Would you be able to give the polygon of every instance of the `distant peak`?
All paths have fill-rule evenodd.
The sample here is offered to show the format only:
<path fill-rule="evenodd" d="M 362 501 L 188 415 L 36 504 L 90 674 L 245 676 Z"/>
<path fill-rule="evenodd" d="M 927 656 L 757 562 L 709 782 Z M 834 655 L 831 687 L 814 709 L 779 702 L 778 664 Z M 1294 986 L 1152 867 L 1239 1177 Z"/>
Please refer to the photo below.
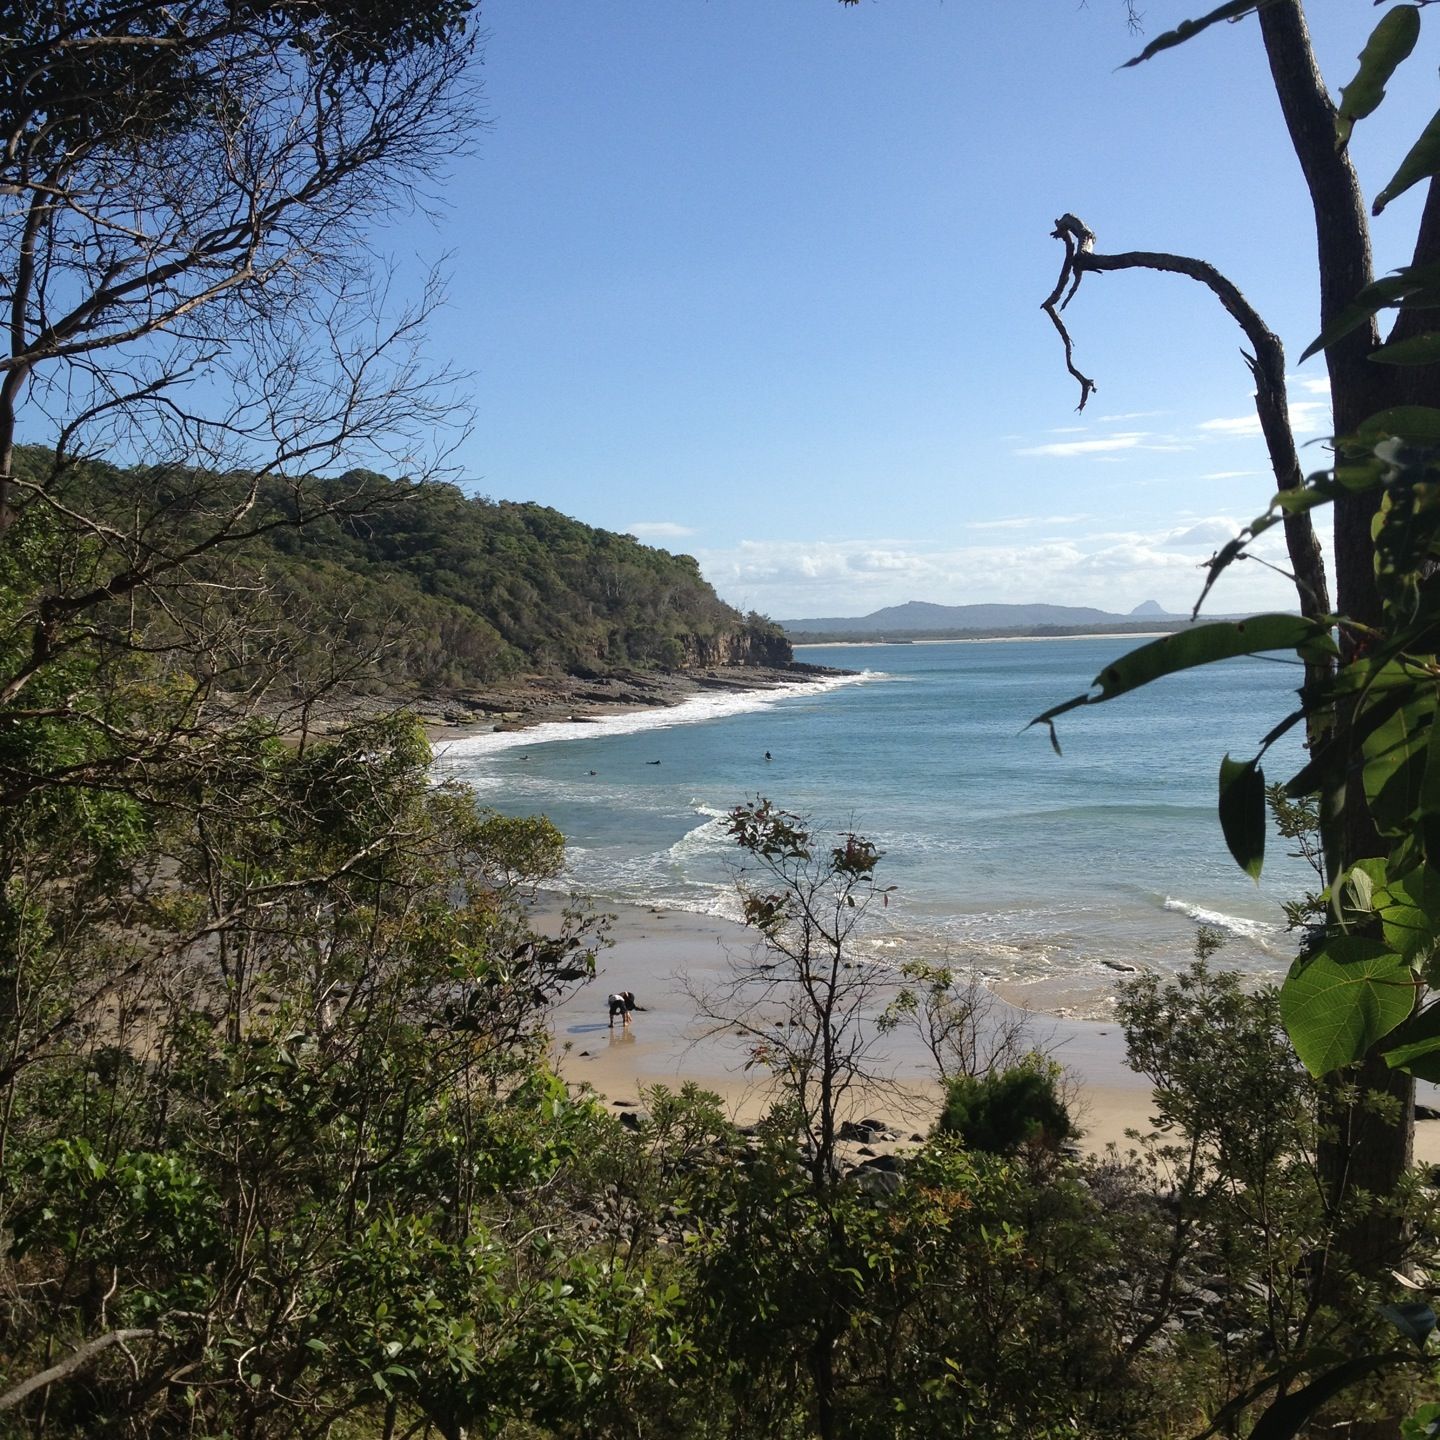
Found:
<path fill-rule="evenodd" d="M 1135 607 L 1129 614 L 1134 617 L 1167 617 L 1168 613 L 1156 600 L 1150 599 Z"/>

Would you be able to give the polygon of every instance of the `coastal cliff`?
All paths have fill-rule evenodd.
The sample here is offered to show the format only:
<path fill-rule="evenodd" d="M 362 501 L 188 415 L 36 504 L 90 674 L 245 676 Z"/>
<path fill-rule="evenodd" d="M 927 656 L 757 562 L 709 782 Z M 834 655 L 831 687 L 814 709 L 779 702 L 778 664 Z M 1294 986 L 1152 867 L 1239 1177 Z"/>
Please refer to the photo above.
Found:
<path fill-rule="evenodd" d="M 759 667 L 777 669 L 790 665 L 794 660 L 791 642 L 776 626 L 753 615 L 738 628 L 707 636 L 694 636 L 686 649 L 684 668 L 729 667 Z"/>

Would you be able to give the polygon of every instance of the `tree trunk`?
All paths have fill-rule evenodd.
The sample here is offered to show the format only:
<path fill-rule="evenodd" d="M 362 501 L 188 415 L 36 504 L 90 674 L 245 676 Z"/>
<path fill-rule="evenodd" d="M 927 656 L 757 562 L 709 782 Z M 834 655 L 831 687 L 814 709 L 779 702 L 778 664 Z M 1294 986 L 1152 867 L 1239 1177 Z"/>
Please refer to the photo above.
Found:
<path fill-rule="evenodd" d="M 1335 110 L 1315 62 L 1303 10 L 1297 0 L 1280 0 L 1259 9 L 1258 17 L 1276 93 L 1312 200 L 1318 249 L 1322 331 L 1374 279 L 1366 208 L 1349 154 L 1336 146 Z M 1322 1120 L 1334 1135 L 1321 1150 L 1322 1172 L 1333 1202 L 1359 1188 L 1381 1197 L 1392 1195 L 1413 1154 L 1413 1081 L 1373 1055 L 1342 1078 L 1356 1089 L 1357 1098 L 1348 1102 L 1338 1081 L 1330 1087 Z M 1350 435 L 1365 419 L 1400 401 L 1406 367 L 1374 364 L 1368 357 L 1380 342 L 1378 323 L 1373 321 L 1350 332 L 1324 352 L 1330 376 L 1334 435 Z M 1379 626 L 1382 620 L 1370 526 L 1379 500 L 1372 494 L 1340 496 L 1334 507 L 1335 582 L 1338 612 L 1365 625 Z M 1371 822 L 1356 766 L 1325 855 L 1330 878 L 1359 859 L 1384 854 L 1384 847 Z M 1341 1235 L 1346 1259 L 1359 1271 L 1373 1273 L 1391 1263 L 1403 1240 L 1403 1216 L 1384 1208 L 1365 1217 Z M 1440 245 L 1440 203 L 1431 192 L 1420 247 Z M 1389 1117 L 1374 1114 L 1376 1100 L 1392 1109 Z"/>

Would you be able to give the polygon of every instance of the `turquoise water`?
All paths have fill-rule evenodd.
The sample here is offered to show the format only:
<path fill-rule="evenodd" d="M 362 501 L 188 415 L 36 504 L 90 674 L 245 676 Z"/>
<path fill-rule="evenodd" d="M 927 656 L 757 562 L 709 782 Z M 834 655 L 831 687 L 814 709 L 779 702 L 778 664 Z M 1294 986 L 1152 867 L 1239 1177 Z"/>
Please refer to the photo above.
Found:
<path fill-rule="evenodd" d="M 446 746 L 437 769 L 476 786 L 481 802 L 509 813 L 545 813 L 571 841 L 566 885 L 601 899 L 658 904 L 735 917 L 734 848 L 723 831 L 726 809 L 759 793 L 824 825 L 865 833 L 885 851 L 881 880 L 897 887 L 868 936 L 875 954 L 948 956 L 1004 980 L 1085 986 L 1115 979 L 1115 967 L 1174 968 L 1192 953 L 1197 919 L 1218 926 L 1230 937 L 1223 958 L 1232 967 L 1278 976 L 1294 951 L 1278 903 L 1309 885 L 1309 871 L 1272 836 L 1263 884 L 1258 888 L 1229 859 L 1215 817 L 1216 774 L 1223 753 L 1250 756 L 1268 727 L 1292 708 L 1299 671 L 1275 659 L 1247 659 L 1161 682 L 1149 691 L 1062 718 L 1059 758 L 1041 730 L 1022 730 L 1030 716 L 1086 688 L 1096 672 L 1134 641 L 1111 638 L 806 649 L 801 658 L 862 672 L 856 679 L 761 695 L 711 694 L 672 710 L 476 737 Z M 1272 751 L 1266 773 L 1282 778 L 1300 764 L 1300 742 L 1288 738 Z"/>

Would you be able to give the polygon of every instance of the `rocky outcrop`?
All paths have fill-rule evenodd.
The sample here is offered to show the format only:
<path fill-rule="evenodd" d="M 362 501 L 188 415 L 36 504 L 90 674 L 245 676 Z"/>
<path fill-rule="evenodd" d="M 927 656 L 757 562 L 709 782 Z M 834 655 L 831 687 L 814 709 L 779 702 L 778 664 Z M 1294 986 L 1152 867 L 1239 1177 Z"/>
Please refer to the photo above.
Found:
<path fill-rule="evenodd" d="M 790 641 L 778 628 L 767 624 L 750 622 L 738 630 L 707 637 L 695 635 L 688 638 L 685 668 L 734 667 L 752 667 L 783 669 L 793 661 L 793 652 Z"/>

